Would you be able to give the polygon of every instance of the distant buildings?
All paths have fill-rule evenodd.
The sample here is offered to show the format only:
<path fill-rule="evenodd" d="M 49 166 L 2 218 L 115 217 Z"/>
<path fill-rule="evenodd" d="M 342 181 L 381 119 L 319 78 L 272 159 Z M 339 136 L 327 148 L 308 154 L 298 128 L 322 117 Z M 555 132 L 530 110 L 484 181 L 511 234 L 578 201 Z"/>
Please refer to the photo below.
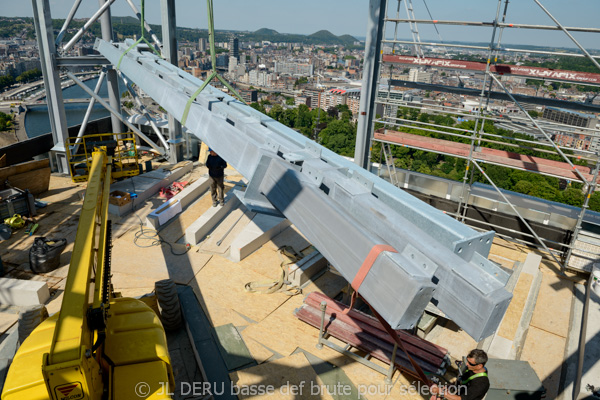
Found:
<path fill-rule="evenodd" d="M 232 37 L 229 42 L 229 55 L 230 59 L 232 57 L 236 59 L 239 64 L 240 59 L 239 48 L 239 42 L 238 38 L 234 37 Z"/>
<path fill-rule="evenodd" d="M 586 128 L 594 128 L 598 122 L 598 119 L 593 115 L 581 113 L 569 110 L 551 107 L 546 107 L 543 113 L 542 118 L 552 121 L 568 125 Z"/>
<path fill-rule="evenodd" d="M 275 64 L 274 72 L 282 74 L 290 75 L 295 76 L 313 76 L 314 68 L 313 64 L 309 63 L 286 62 L 276 61 Z"/>

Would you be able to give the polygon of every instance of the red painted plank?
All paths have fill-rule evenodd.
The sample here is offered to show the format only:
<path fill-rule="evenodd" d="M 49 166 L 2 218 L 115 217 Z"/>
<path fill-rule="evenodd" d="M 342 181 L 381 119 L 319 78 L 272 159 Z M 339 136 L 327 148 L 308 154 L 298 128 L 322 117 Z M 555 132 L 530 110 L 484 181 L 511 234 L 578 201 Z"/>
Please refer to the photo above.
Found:
<path fill-rule="evenodd" d="M 506 151 L 487 148 L 483 147 L 479 147 L 480 151 L 473 152 L 473 158 L 477 160 L 492 162 L 502 166 L 518 168 L 533 172 L 538 172 L 577 181 L 581 180 L 579 176 L 568 163 L 557 161 Z M 442 152 L 448 154 L 463 157 L 468 157 L 470 148 L 469 144 L 450 141 L 395 131 L 386 130 L 385 133 L 377 132 L 374 134 L 375 139 L 389 142 L 399 145 L 430 151 Z M 590 182 L 593 178 L 589 167 L 583 166 L 576 166 L 586 180 Z"/>
<path fill-rule="evenodd" d="M 357 329 L 363 329 L 368 331 L 386 341 L 393 344 L 393 339 L 385 332 L 383 327 L 377 319 L 356 310 L 352 310 L 346 314 L 342 314 L 348 307 L 341 303 L 331 299 L 323 294 L 317 292 L 313 292 L 304 300 L 306 304 L 320 311 L 320 304 L 323 300 L 327 302 L 326 315 L 335 314 L 336 318 L 340 319 Z M 418 353 L 420 357 L 429 359 L 434 363 L 440 363 L 447 354 L 449 350 L 401 330 L 395 330 L 411 354 Z"/>
<path fill-rule="evenodd" d="M 600 74 L 596 73 L 591 73 L 526 66 L 521 66 L 501 64 L 490 65 L 490 71 L 503 75 L 511 75 L 529 77 L 541 79 L 551 79 L 571 81 L 582 83 L 600 84 Z M 383 55 L 382 60 L 384 62 L 405 64 L 419 66 L 429 66 L 452 69 L 462 70 L 485 71 L 487 63 L 479 62 L 433 58 L 419 58 L 411 56 L 393 55 Z"/>

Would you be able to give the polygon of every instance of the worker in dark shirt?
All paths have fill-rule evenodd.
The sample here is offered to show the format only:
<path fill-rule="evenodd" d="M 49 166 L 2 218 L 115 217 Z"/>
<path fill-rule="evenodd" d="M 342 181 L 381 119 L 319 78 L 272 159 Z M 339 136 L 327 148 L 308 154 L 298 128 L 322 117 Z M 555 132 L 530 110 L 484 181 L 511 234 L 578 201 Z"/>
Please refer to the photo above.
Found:
<path fill-rule="evenodd" d="M 227 163 L 211 149 L 209 149 L 209 155 L 206 162 L 208 168 L 211 185 L 210 184 L 211 195 L 214 208 L 218 205 L 224 205 L 224 170 L 227 166 Z"/>
<path fill-rule="evenodd" d="M 432 386 L 431 391 L 434 395 L 431 399 L 466 400 L 482 400 L 485 396 L 490 386 L 487 371 L 485 365 L 488 360 L 487 354 L 483 350 L 475 349 L 470 351 L 466 358 L 467 364 L 467 371 L 460 376 L 455 386 L 446 387 Z"/>

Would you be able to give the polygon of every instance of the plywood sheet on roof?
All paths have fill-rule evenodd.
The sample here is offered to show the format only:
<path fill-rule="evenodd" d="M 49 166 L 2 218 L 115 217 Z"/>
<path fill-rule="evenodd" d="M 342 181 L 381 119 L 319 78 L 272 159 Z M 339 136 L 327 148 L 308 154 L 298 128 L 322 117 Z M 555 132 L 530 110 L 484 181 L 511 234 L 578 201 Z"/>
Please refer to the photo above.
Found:
<path fill-rule="evenodd" d="M 546 398 L 551 399 L 557 398 L 560 378 L 565 348 L 566 342 L 565 338 L 535 327 L 530 326 L 523 348 L 520 360 L 528 361 L 542 382 L 547 391 Z"/>
<path fill-rule="evenodd" d="M 188 284 L 193 278 L 207 263 L 211 259 L 211 255 L 193 251 L 185 252 L 185 246 L 175 243 L 171 244 L 175 253 L 180 255 L 173 255 L 168 245 L 154 246 L 142 248 L 134 244 L 135 232 L 130 232 L 114 244 L 112 252 L 112 269 L 114 273 L 133 275 L 156 280 L 167 279 L 169 278 L 180 284 Z M 153 240 L 138 240 L 139 246 L 149 246 Z"/>
<path fill-rule="evenodd" d="M 573 282 L 564 278 L 560 278 L 552 273 L 544 272 L 542 275 L 542 282 L 533 314 L 531 325 L 538 328 L 562 337 L 566 338 L 568 334 L 573 290 Z"/>
<path fill-rule="evenodd" d="M 257 322 L 262 320 L 286 301 L 290 297 L 279 293 L 264 295 L 246 292 L 244 288 L 246 283 L 256 281 L 262 281 L 267 278 L 222 257 L 215 256 L 208 263 L 194 278 L 191 285 L 198 287 L 200 295 L 204 300 L 210 313 L 211 305 L 216 304 L 222 308 L 231 309 Z"/>
<path fill-rule="evenodd" d="M 246 328 L 243 332 L 245 337 L 249 337 L 264 345 L 270 349 L 284 356 L 290 355 L 299 347 L 305 349 L 309 349 L 318 357 L 335 365 L 343 363 L 343 356 L 327 347 L 320 350 L 315 349 L 317 342 L 319 330 L 297 319 L 293 314 L 294 310 L 302 305 L 303 301 L 303 296 L 294 296 L 266 318 L 262 321 Z M 285 327 L 285 334 L 282 334 L 283 327 Z"/>
<path fill-rule="evenodd" d="M 252 356 L 257 364 L 261 364 L 273 356 L 273 352 L 269 350 L 262 344 L 250 337 L 242 331 L 241 335 Z"/>
<path fill-rule="evenodd" d="M 318 398 L 322 400 L 334 400 L 327 392 L 316 395 L 317 388 L 323 388 L 323 383 L 318 376 L 302 352 L 291 356 L 287 357 L 271 362 L 262 364 L 255 367 L 234 372 L 230 374 L 231 381 L 239 387 L 246 387 L 273 386 L 273 393 L 261 395 L 239 395 L 240 399 L 296 400 L 306 400 Z M 291 388 L 295 388 L 296 392 L 292 393 Z M 314 390 L 311 394 L 311 386 Z"/>

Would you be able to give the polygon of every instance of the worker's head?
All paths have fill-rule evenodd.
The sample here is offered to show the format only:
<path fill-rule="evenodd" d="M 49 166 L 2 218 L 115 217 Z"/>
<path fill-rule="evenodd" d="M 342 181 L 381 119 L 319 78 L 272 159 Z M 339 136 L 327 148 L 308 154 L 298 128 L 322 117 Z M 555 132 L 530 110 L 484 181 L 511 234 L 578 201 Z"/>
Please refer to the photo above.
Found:
<path fill-rule="evenodd" d="M 217 154 L 214 150 L 210 149 L 209 150 L 209 154 L 212 156 L 216 156 Z"/>
<path fill-rule="evenodd" d="M 488 357 L 485 351 L 478 349 L 473 349 L 468 353 L 467 358 L 467 366 L 469 370 L 477 370 L 483 368 L 488 361 Z"/>

